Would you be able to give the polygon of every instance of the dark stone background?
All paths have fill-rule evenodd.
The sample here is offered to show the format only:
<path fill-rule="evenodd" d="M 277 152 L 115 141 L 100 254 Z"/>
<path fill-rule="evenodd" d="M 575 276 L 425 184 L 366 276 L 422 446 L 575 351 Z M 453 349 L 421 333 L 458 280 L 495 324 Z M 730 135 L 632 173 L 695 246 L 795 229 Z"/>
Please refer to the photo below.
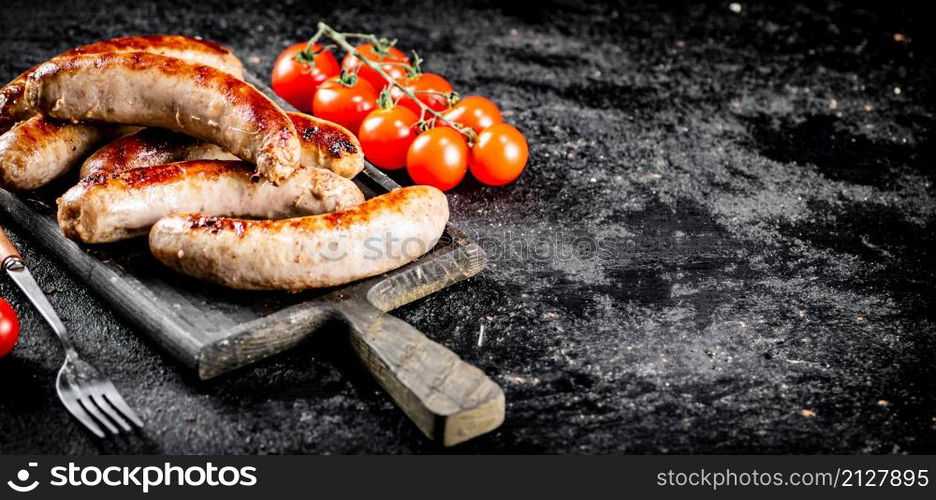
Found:
<path fill-rule="evenodd" d="M 531 165 L 518 183 L 493 190 L 468 181 L 450 195 L 454 222 L 481 240 L 493 259 L 483 274 L 396 312 L 501 382 L 508 397 L 507 421 L 500 430 L 458 448 L 456 452 L 661 453 L 895 453 L 936 451 L 936 302 L 934 298 L 934 62 L 927 16 L 888 1 L 875 6 L 852 2 L 760 6 L 741 1 L 741 13 L 732 12 L 728 2 L 607 5 L 542 1 L 532 8 L 485 4 L 395 7 L 323 1 L 242 5 L 235 2 L 81 3 L 44 6 L 35 2 L 4 8 L 0 37 L 0 75 L 4 80 L 66 48 L 117 35 L 164 32 L 200 35 L 232 46 L 250 69 L 265 75 L 281 47 L 310 35 L 319 18 L 341 28 L 399 37 L 401 47 L 419 49 L 429 70 L 449 76 L 463 93 L 490 95 L 531 141 Z M 209 383 L 199 382 L 135 332 L 30 241 L 24 228 L 8 228 L 89 358 L 112 377 L 148 425 L 140 437 L 98 443 L 72 421 L 56 400 L 52 383 L 62 355 L 51 333 L 7 278 L 0 279 L 0 294 L 12 302 L 21 316 L 24 335 L 14 354 L 0 361 L 0 451 L 7 453 L 399 453 L 443 451 L 421 437 L 359 366 L 339 336 L 324 335 L 295 351 Z"/>

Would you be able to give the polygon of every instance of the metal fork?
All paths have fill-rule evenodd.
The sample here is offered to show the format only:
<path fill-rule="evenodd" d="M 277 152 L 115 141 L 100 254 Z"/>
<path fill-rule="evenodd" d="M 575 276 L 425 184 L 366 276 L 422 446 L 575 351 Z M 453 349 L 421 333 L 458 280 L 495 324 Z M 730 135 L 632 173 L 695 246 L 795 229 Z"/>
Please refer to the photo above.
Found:
<path fill-rule="evenodd" d="M 56 386 L 57 394 L 68 411 L 96 436 L 104 439 L 105 433 L 102 427 L 114 435 L 133 430 L 131 424 L 142 428 L 142 422 L 121 396 L 112 383 L 90 364 L 80 359 L 74 347 L 71 336 L 42 291 L 23 262 L 22 257 L 2 229 L 0 227 L 0 264 L 49 324 L 60 340 L 65 353 L 65 360 L 57 375 Z"/>

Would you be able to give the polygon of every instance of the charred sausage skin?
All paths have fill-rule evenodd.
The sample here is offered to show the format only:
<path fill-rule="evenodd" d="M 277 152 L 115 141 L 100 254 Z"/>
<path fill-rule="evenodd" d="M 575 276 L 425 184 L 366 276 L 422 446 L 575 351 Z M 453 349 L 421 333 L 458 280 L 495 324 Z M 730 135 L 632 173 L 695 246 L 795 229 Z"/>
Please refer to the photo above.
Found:
<path fill-rule="evenodd" d="M 98 174 L 87 177 L 65 193 L 58 201 L 58 222 L 66 237 L 83 243 L 107 243 L 145 234 L 156 221 L 173 213 L 197 211 L 208 215 L 234 215 L 264 218 L 285 218 L 344 210 L 364 202 L 364 196 L 353 182 L 325 169 L 302 168 L 277 186 L 266 180 L 253 178 L 253 166 L 243 161 L 197 160 L 160 165 L 107 174 Z"/>
<path fill-rule="evenodd" d="M 97 146 L 134 129 L 118 126 L 107 126 L 80 123 L 76 124 L 60 120 L 48 119 L 41 116 L 35 116 L 17 124 L 10 130 L 0 136 L 0 187 L 15 191 L 36 189 L 50 182 L 66 172 L 90 150 Z"/>
<path fill-rule="evenodd" d="M 147 52 L 186 60 L 214 67 L 229 73 L 238 78 L 243 79 L 243 66 L 237 57 L 227 48 L 214 42 L 180 35 L 146 35 L 114 38 L 71 49 L 59 55 L 59 57 L 110 52 Z M 38 66 L 24 72 L 0 90 L 0 133 L 9 130 L 16 123 L 29 118 L 33 113 L 23 98 L 27 79 Z"/>
<path fill-rule="evenodd" d="M 151 252 L 160 261 L 177 271 L 237 289 L 276 289 L 296 291 L 311 288 L 335 286 L 383 273 L 408 263 L 432 249 L 441 237 L 449 215 L 447 200 L 442 192 L 430 186 L 410 186 L 370 199 L 351 209 L 321 215 L 279 220 L 256 220 L 207 216 L 203 214 L 178 214 L 162 219 L 153 226 L 149 238 Z"/>
<path fill-rule="evenodd" d="M 300 143 L 294 124 L 275 103 L 252 86 L 222 71 L 209 67 L 159 55 L 140 52 L 128 52 L 60 57 L 40 65 L 26 80 L 25 98 L 30 107 L 47 116 L 75 121 L 90 121 L 159 127 L 187 134 L 221 146 L 237 156 L 256 165 L 258 173 L 275 182 L 283 180 L 299 167 Z"/>
<path fill-rule="evenodd" d="M 0 185 L 10 190 L 25 190 L 36 189 L 68 171 L 74 163 L 105 141 L 114 138 L 114 129 L 126 134 L 133 129 L 116 129 L 111 126 L 67 122 L 33 115 L 24 98 L 26 80 L 38 66 L 25 72 L 0 90 L 0 132 L 7 131 L 0 140 Z M 243 66 L 230 50 L 216 43 L 178 35 L 151 35 L 149 36 L 121 37 L 76 48 L 61 55 L 68 56 L 109 52 L 127 52 L 136 51 L 149 52 L 196 62 L 221 69 L 239 78 L 243 78 Z M 202 158 L 213 157 L 203 153 Z"/>
<path fill-rule="evenodd" d="M 152 127 L 116 140 L 89 156 L 80 169 L 82 177 L 100 173 L 107 173 L 174 162 L 204 159 L 237 159 L 233 155 L 214 145 L 188 136 Z M 309 167 L 320 167 L 328 169 L 344 177 L 352 178 L 364 168 L 364 158 L 360 145 L 356 137 L 344 128 L 336 124 L 298 112 L 289 112 L 288 116 L 296 127 L 301 141 L 301 165 Z"/>
<path fill-rule="evenodd" d="M 194 160 L 237 160 L 238 158 L 217 146 L 192 137 L 158 128 L 147 128 L 117 139 L 88 156 L 82 165 L 80 171 L 81 179 L 93 175 L 108 174 L 169 163 Z"/>

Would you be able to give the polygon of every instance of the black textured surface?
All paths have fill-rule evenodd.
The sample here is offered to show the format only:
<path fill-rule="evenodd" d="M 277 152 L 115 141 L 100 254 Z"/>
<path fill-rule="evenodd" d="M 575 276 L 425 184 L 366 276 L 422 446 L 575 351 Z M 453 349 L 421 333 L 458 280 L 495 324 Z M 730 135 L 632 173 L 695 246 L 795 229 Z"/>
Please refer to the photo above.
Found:
<path fill-rule="evenodd" d="M 936 451 L 936 329 L 934 325 L 934 60 L 925 16 L 889 2 L 878 7 L 821 2 L 792 6 L 756 6 L 742 1 L 736 13 L 724 2 L 679 6 L 544 4 L 536 9 L 483 6 L 373 10 L 341 1 L 246 6 L 217 2 L 108 5 L 95 1 L 67 7 L 6 7 L 0 32 L 0 75 L 4 79 L 68 47 L 116 35 L 171 32 L 205 36 L 233 47 L 251 70 L 265 75 L 282 46 L 309 35 L 319 18 L 347 30 L 380 32 L 420 51 L 428 69 L 449 76 L 463 93 L 491 96 L 531 140 L 531 165 L 518 183 L 494 190 L 468 182 L 450 194 L 454 222 L 481 241 L 492 257 L 489 269 L 477 277 L 395 312 L 480 367 L 503 385 L 509 401 L 505 426 L 455 452 L 808 452 L 889 453 Z M 340 337 L 323 335 L 301 349 L 204 384 L 162 354 L 30 243 L 27 230 L 12 228 L 13 237 L 90 360 L 111 376 L 148 425 L 142 435 L 115 443 L 98 443 L 76 425 L 56 401 L 52 382 L 62 354 L 51 333 L 7 278 L 0 279 L 0 291 L 19 311 L 24 333 L 16 352 L 0 361 L 0 451 L 7 453 L 167 452 L 171 453 L 394 453 L 443 451 L 422 438 L 358 365 Z"/>

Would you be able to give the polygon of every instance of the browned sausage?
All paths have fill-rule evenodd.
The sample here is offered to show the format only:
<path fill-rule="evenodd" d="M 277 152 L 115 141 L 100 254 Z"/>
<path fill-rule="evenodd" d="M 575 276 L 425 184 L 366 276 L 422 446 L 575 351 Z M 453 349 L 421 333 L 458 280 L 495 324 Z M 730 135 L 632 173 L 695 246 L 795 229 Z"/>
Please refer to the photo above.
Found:
<path fill-rule="evenodd" d="M 364 169 L 364 155 L 357 137 L 342 126 L 310 115 L 291 111 L 288 115 L 295 125 L 302 142 L 302 156 L 301 163 L 305 166 L 319 166 L 330 170 L 346 178 L 353 178 Z"/>
<path fill-rule="evenodd" d="M 265 218 L 281 218 L 323 213 L 350 208 L 364 201 L 364 196 L 353 182 L 325 169 L 302 168 L 277 186 L 264 179 L 252 179 L 253 165 L 240 161 L 198 160 L 161 165 L 87 177 L 64 194 L 58 201 L 58 222 L 64 234 L 71 239 L 86 243 L 105 243 L 145 234 L 156 221 L 172 213 L 197 211 L 209 215 L 235 215 Z"/>
<path fill-rule="evenodd" d="M 354 208 L 329 214 L 281 220 L 253 220 L 206 216 L 201 214 L 179 214 L 162 219 L 153 226 L 149 239 L 151 251 L 156 258 L 168 266 L 181 272 L 237 289 L 273 289 L 296 290 L 339 285 L 392 270 L 413 260 L 432 249 L 442 235 L 449 213 L 445 194 L 430 186 L 413 186 L 399 189 L 371 199 Z"/>
<path fill-rule="evenodd" d="M 189 136 L 158 128 L 146 128 L 136 133 L 125 136 L 115 140 L 88 156 L 81 167 L 80 176 L 84 178 L 93 175 L 108 174 L 169 163 L 193 160 L 238 160 L 235 156 L 216 145 Z"/>
<path fill-rule="evenodd" d="M 239 78 L 243 79 L 243 67 L 241 63 L 228 48 L 214 42 L 178 35 L 150 35 L 142 36 L 119 37 L 75 48 L 60 55 L 65 56 L 111 52 L 148 52 L 183 59 L 218 68 Z M 15 123 L 29 118 L 32 114 L 23 98 L 27 78 L 38 67 L 33 67 L 20 75 L 0 90 L 0 133 L 10 129 Z"/>
<path fill-rule="evenodd" d="M 10 130 L 0 136 L 0 187 L 10 190 L 31 190 L 43 186 L 64 173 L 88 151 L 101 144 L 133 129 L 131 128 L 111 125 L 107 126 L 82 123 L 75 124 L 60 120 L 48 119 L 38 115 L 19 123 Z"/>
<path fill-rule="evenodd" d="M 175 130 L 219 145 L 241 158 L 256 164 L 258 173 L 275 182 L 285 179 L 299 166 L 300 146 L 295 127 L 283 111 L 271 100 L 253 87 L 222 71 L 178 59 L 140 52 L 128 52 L 60 57 L 39 66 L 27 79 L 25 98 L 32 108 L 51 117 L 76 121 L 84 120 L 159 127 Z"/>
<path fill-rule="evenodd" d="M 80 169 L 82 178 L 94 174 L 107 173 L 174 162 L 201 159 L 237 159 L 233 155 L 214 145 L 188 136 L 152 127 L 116 140 L 89 156 Z M 339 125 L 304 114 L 292 112 L 287 114 L 296 127 L 300 137 L 302 153 L 300 163 L 308 167 L 322 167 L 351 179 L 363 169 L 364 159 L 358 140 L 355 136 Z"/>
<path fill-rule="evenodd" d="M 68 171 L 75 162 L 99 145 L 102 140 L 113 138 L 115 131 L 126 133 L 130 129 L 102 125 L 76 124 L 38 117 L 30 118 L 32 113 L 23 97 L 27 77 L 37 68 L 32 68 L 0 90 L 0 132 L 6 130 L 19 120 L 23 120 L 0 138 L 0 184 L 7 189 L 18 190 L 35 189 Z M 228 49 L 213 42 L 175 35 L 153 35 L 149 36 L 115 38 L 67 51 L 63 56 L 109 52 L 143 51 L 176 57 L 212 66 L 242 78 L 243 68 L 240 62 Z"/>

